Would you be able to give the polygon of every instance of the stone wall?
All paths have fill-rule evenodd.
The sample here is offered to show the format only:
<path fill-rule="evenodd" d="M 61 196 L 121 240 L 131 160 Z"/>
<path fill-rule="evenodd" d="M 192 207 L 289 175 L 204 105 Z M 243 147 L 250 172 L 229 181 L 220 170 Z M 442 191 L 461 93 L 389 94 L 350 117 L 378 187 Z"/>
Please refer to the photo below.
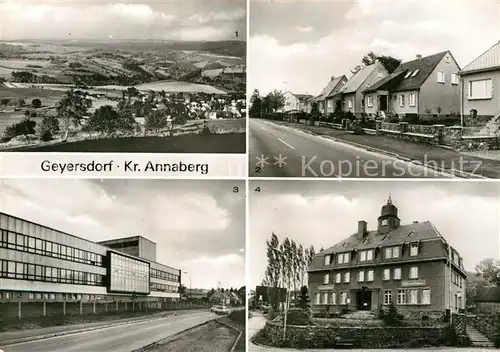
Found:
<path fill-rule="evenodd" d="M 486 336 L 492 341 L 496 341 L 500 336 L 500 313 L 493 313 L 489 314 L 479 314 L 472 316 L 470 316 L 468 322 L 473 325 L 476 329 Z"/>
<path fill-rule="evenodd" d="M 408 348 L 425 344 L 429 344 L 433 346 L 438 346 L 445 343 L 445 327 L 337 327 L 313 325 L 314 326 L 287 326 L 286 330 L 285 343 L 283 341 L 283 328 L 280 323 L 268 322 L 262 332 L 265 336 L 266 340 L 274 346 L 290 347 L 303 349 L 306 348 L 335 348 L 337 341 L 352 341 L 357 348 Z"/>

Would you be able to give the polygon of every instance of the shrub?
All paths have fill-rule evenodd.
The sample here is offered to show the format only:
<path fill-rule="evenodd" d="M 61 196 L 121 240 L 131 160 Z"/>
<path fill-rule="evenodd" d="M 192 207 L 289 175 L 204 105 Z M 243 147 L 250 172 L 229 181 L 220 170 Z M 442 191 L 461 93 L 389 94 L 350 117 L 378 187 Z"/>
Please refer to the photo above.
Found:
<path fill-rule="evenodd" d="M 308 312 L 302 309 L 298 308 L 293 308 L 288 310 L 287 315 L 287 325 L 297 325 L 302 326 L 309 325 L 311 324 L 311 320 L 310 316 Z"/>
<path fill-rule="evenodd" d="M 32 118 L 37 117 L 37 113 L 33 111 L 33 112 L 30 113 L 30 117 L 34 117 Z"/>
<path fill-rule="evenodd" d="M 46 130 L 42 132 L 40 138 L 43 141 L 49 141 L 53 139 L 53 136 L 51 132 L 47 130 Z"/>
<path fill-rule="evenodd" d="M 36 98 L 32 100 L 32 104 L 33 108 L 37 109 L 41 107 L 42 105 L 41 100 L 37 98 Z"/>
<path fill-rule="evenodd" d="M 23 135 L 30 135 L 35 133 L 36 122 L 28 118 L 26 118 L 19 122 L 20 123 L 13 124 L 7 127 L 4 132 L 2 136 L 2 142 L 9 142 L 12 138 Z"/>
<path fill-rule="evenodd" d="M 386 312 L 382 310 L 382 319 L 387 326 L 397 326 L 402 325 L 403 316 L 399 313 L 396 307 L 393 303 L 391 303 L 388 308 Z"/>

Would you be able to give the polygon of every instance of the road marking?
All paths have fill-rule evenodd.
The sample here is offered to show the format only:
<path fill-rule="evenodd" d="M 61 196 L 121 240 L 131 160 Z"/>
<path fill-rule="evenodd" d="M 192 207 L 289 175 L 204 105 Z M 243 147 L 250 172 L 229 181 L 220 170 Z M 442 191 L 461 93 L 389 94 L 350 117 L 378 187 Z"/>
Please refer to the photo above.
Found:
<path fill-rule="evenodd" d="M 295 149 L 295 147 L 289 144 L 280 138 L 278 138 L 278 140 L 292 149 Z"/>

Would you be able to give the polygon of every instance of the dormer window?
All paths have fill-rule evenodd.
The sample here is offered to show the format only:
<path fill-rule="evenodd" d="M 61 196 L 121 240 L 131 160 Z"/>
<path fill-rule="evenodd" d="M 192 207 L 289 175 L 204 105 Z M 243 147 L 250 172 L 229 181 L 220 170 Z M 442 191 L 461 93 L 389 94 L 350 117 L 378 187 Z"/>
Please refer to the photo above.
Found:
<path fill-rule="evenodd" d="M 419 69 L 418 69 L 416 70 L 415 70 L 411 76 L 411 77 L 415 77 L 419 72 Z"/>
<path fill-rule="evenodd" d="M 406 78 L 410 77 L 411 73 L 411 71 L 409 71 L 405 76 L 404 78 L 406 79 Z"/>
<path fill-rule="evenodd" d="M 419 253 L 419 244 L 417 243 L 412 243 L 410 246 L 410 256 L 417 256 Z"/>
<path fill-rule="evenodd" d="M 393 246 L 395 247 L 389 247 L 385 248 L 385 259 L 389 259 L 398 258 L 400 257 L 400 248 L 397 246 Z"/>
<path fill-rule="evenodd" d="M 348 252 L 344 253 L 339 253 L 337 256 L 337 263 L 340 264 L 346 264 L 350 262 L 350 253 Z"/>
<path fill-rule="evenodd" d="M 387 226 L 388 222 L 388 220 L 387 219 L 383 219 L 381 222 L 382 227 L 383 226 Z"/>
<path fill-rule="evenodd" d="M 328 254 L 324 256 L 324 265 L 330 265 L 331 263 L 331 256 L 332 255 Z"/>
<path fill-rule="evenodd" d="M 369 261 L 373 260 L 373 249 L 369 249 L 371 250 L 363 250 L 359 252 L 359 261 L 363 262 L 364 261 Z"/>

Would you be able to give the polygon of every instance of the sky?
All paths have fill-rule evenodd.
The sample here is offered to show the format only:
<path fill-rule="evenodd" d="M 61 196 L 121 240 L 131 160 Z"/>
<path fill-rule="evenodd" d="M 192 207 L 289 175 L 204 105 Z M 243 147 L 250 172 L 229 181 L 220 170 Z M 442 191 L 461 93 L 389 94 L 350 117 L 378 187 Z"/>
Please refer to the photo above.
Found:
<path fill-rule="evenodd" d="M 120 1 L 106 0 L 52 1 L 2 0 L 0 4 L 0 40 L 33 39 L 86 39 L 101 40 L 110 38 L 121 39 L 136 39 L 140 38 L 191 41 L 202 41 L 242 39 L 246 37 L 246 0 L 196 0 L 142 1 L 136 2 L 125 0 Z M 237 39 L 235 35 L 237 30 L 239 34 Z"/>
<path fill-rule="evenodd" d="M 361 58 L 370 51 L 380 55 L 390 55 L 408 62 L 420 54 L 424 56 L 449 50 L 462 68 L 500 40 L 500 2 L 496 0 L 347 0 L 306 1 L 286 0 L 279 1 L 250 0 L 250 32 L 248 52 L 249 89 L 258 89 L 263 96 L 273 89 L 286 90 L 294 93 L 318 95 L 332 76 L 351 75 L 350 70 L 361 63 Z"/>
<path fill-rule="evenodd" d="M 477 263 L 486 258 L 500 259 L 500 185 L 488 182 L 388 181 L 294 181 L 253 181 L 249 182 L 249 239 L 247 251 L 249 258 L 248 286 L 250 290 L 261 284 L 267 263 L 265 242 L 274 232 L 282 242 L 285 237 L 293 239 L 298 245 L 302 244 L 304 248 L 314 245 L 317 252 L 322 247 L 326 249 L 341 241 L 357 231 L 358 220 L 365 220 L 368 224 L 368 230 L 375 230 L 382 206 L 386 203 L 390 193 L 394 204 L 398 207 L 401 224 L 409 224 L 415 221 L 430 221 L 444 237 L 463 257 L 465 269 L 472 271 Z M 259 186 L 260 192 L 255 191 Z"/>
<path fill-rule="evenodd" d="M 215 289 L 219 281 L 226 288 L 239 288 L 245 285 L 244 257 L 245 239 L 245 181 L 143 180 L 105 180 L 49 179 L 5 179 L 0 182 L 0 211 L 96 242 L 109 239 L 140 235 L 157 243 L 157 262 L 188 272 L 183 277 L 183 284 L 189 287 L 189 275 L 193 288 Z M 233 192 L 234 185 L 240 189 L 237 193 Z"/>

